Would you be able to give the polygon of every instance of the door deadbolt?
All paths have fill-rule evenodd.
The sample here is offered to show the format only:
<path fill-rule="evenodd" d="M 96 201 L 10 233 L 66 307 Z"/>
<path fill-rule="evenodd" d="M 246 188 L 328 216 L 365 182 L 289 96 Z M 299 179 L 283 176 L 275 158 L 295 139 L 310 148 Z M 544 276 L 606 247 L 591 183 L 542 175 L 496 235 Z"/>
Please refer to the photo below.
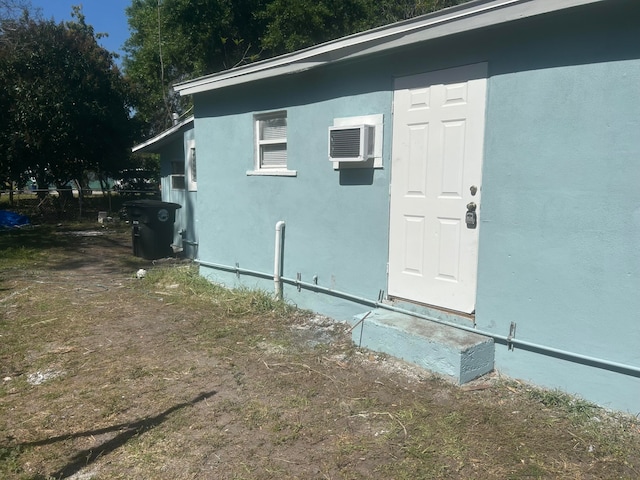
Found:
<path fill-rule="evenodd" d="M 470 202 L 467 206 L 467 211 L 465 217 L 465 221 L 468 229 L 475 229 L 477 226 L 477 217 L 476 210 L 477 206 L 474 202 Z"/>

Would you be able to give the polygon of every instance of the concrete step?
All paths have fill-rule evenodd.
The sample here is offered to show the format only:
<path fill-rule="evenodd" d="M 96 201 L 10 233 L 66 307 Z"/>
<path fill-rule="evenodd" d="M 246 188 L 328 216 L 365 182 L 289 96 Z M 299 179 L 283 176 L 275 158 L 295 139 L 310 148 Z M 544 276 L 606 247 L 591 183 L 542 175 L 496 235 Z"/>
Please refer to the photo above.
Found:
<path fill-rule="evenodd" d="M 463 384 L 492 371 L 494 367 L 494 343 L 492 338 L 484 336 L 416 317 L 383 309 L 375 309 L 371 313 L 367 312 L 354 317 L 354 321 L 358 322 L 366 316 L 364 320 L 352 330 L 352 339 L 357 345 L 376 351 L 386 353 L 436 373 L 450 377 L 458 384 Z"/>

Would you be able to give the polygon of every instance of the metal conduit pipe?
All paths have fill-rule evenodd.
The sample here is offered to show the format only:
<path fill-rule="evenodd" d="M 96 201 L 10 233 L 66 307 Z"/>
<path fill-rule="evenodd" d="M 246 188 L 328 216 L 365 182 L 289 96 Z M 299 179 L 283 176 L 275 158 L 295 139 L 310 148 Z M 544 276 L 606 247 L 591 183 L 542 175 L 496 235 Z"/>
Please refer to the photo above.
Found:
<path fill-rule="evenodd" d="M 242 268 L 238 266 L 232 266 L 207 262 L 196 259 L 195 262 L 201 265 L 208 267 L 226 271 L 233 272 L 237 274 L 244 274 L 269 279 L 273 278 L 273 274 L 265 273 Z"/>
<path fill-rule="evenodd" d="M 191 240 L 183 238 L 189 233 L 184 229 L 182 229 L 178 232 L 182 239 L 182 243 L 184 243 L 190 245 L 197 246 L 199 242 Z"/>
<path fill-rule="evenodd" d="M 570 361 L 626 375 L 640 378 L 640 367 L 607 360 L 530 342 L 446 321 L 367 298 L 331 289 L 314 284 L 284 277 L 280 277 L 281 282 L 310 290 L 324 293 L 365 305 L 388 310 L 428 320 L 436 323 L 492 338 L 502 344 L 517 346 L 527 350 Z M 265 278 L 272 278 L 272 275 L 231 266 L 210 263 L 197 260 L 200 265 L 218 269 Z"/>
<path fill-rule="evenodd" d="M 588 365 L 636 377 L 640 377 L 640 367 L 620 363 L 567 351 L 506 336 L 473 328 L 439 319 L 382 303 L 378 303 L 377 307 L 425 319 L 445 325 L 492 338 L 500 343 L 508 346 L 512 345 L 521 347 L 526 350 L 537 352 L 587 365 Z"/>

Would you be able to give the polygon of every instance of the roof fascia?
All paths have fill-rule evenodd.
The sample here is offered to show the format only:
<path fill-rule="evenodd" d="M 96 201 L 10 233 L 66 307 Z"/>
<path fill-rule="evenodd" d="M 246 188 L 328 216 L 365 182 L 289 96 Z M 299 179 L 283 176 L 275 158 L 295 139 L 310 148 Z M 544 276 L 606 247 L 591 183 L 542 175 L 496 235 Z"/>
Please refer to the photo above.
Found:
<path fill-rule="evenodd" d="M 179 83 L 173 86 L 174 90 L 183 96 L 232 86 L 287 74 L 297 73 L 327 64 L 381 52 L 408 45 L 522 19 L 607 0 L 479 0 L 423 16 L 345 37 L 306 49 L 248 65 Z"/>
<path fill-rule="evenodd" d="M 179 131 L 190 123 L 194 121 L 194 115 L 191 115 L 182 121 L 157 135 L 149 139 L 144 142 L 137 145 L 132 148 L 132 152 L 135 153 L 152 152 L 152 147 L 160 146 L 161 142 Z"/>

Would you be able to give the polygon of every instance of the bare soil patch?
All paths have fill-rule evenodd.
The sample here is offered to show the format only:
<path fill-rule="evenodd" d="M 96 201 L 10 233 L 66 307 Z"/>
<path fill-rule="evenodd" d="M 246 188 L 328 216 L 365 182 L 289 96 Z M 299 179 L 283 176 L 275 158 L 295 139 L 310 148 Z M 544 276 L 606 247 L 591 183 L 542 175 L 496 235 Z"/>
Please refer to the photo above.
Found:
<path fill-rule="evenodd" d="M 0 263 L 0 477 L 20 479 L 269 479 L 570 478 L 581 479 L 640 478 L 640 431 L 637 422 L 554 392 L 546 392 L 494 375 L 460 388 L 415 367 L 353 347 L 345 325 L 273 302 L 264 294 L 237 292 L 229 299 L 221 289 L 202 285 L 189 262 L 177 259 L 149 262 L 132 256 L 128 229 L 91 228 L 41 232 L 51 237 L 40 243 L 27 233 L 0 238 L 8 258 L 16 258 L 16 249 L 23 248 L 26 258 Z M 140 267 L 148 272 L 143 279 L 135 275 Z"/>

